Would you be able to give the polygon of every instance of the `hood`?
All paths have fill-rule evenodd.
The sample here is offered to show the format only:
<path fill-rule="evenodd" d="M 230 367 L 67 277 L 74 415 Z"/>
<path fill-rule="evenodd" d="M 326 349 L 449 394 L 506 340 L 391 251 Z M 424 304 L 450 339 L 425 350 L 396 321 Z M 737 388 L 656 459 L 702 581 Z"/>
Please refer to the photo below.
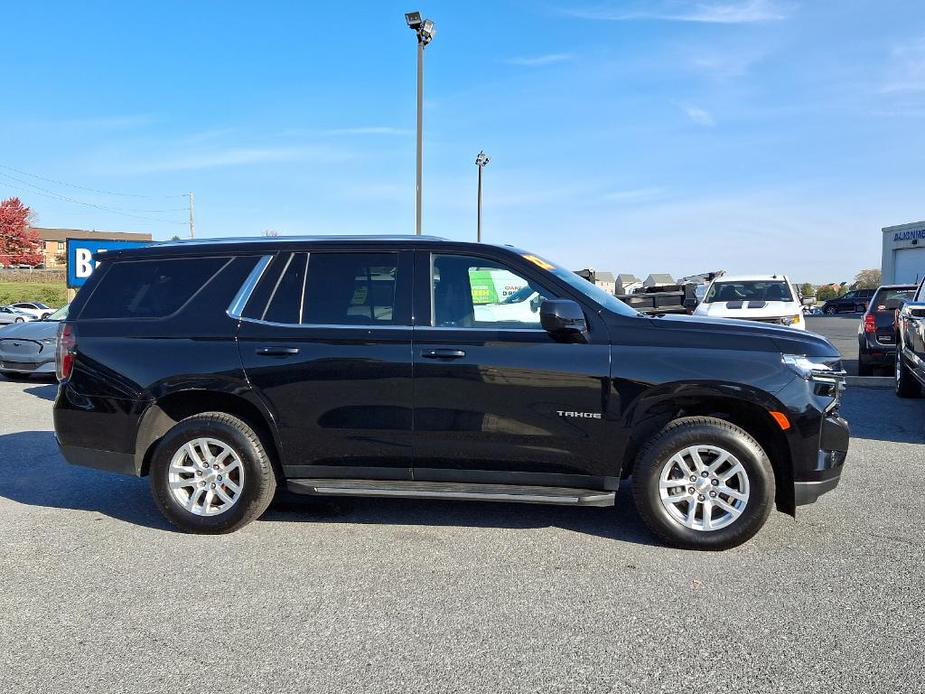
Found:
<path fill-rule="evenodd" d="M 778 326 L 737 320 L 681 315 L 667 315 L 650 320 L 657 329 L 678 331 L 680 344 L 706 348 L 775 352 L 832 358 L 841 358 L 838 350 L 825 338 L 814 333 Z"/>
<path fill-rule="evenodd" d="M 800 309 L 794 302 L 774 301 L 741 301 L 702 303 L 698 305 L 695 314 L 699 316 L 707 316 L 721 318 L 771 318 L 792 315 Z"/>
<path fill-rule="evenodd" d="M 39 340 L 56 336 L 59 322 L 55 321 L 36 321 L 15 324 L 11 324 L 0 327 L 0 339 L 10 339 Z"/>

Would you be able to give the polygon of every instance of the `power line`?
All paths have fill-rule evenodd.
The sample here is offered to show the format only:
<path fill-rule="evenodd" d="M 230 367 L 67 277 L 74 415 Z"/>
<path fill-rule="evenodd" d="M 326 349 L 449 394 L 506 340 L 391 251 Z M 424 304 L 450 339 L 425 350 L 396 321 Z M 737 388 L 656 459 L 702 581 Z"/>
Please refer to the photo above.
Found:
<path fill-rule="evenodd" d="M 129 197 L 150 199 L 165 198 L 177 198 L 186 197 L 186 194 L 151 195 L 124 193 L 109 191 L 82 186 L 46 177 L 31 173 L 12 167 L 6 165 L 0 164 L 0 168 L 43 181 L 81 190 L 107 195 L 122 197 Z"/>
<path fill-rule="evenodd" d="M 139 219 L 169 224 L 185 225 L 187 222 L 157 218 L 135 214 L 123 208 L 114 208 L 84 201 L 78 200 L 35 185 L 11 175 L 0 172 L 0 177 L 15 181 L 32 189 L 31 193 L 57 200 L 67 202 Z M 177 211 L 186 211 L 186 208 L 177 208 Z M 175 211 L 173 210 L 162 210 L 162 212 Z M 135 210 L 143 212 L 146 210 Z"/>

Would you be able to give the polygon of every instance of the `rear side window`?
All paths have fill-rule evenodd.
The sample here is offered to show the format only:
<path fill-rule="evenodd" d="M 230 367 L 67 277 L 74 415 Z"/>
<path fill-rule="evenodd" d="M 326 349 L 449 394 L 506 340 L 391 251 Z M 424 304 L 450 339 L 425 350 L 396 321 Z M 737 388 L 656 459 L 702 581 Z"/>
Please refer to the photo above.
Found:
<path fill-rule="evenodd" d="M 309 324 L 359 325 L 391 325 L 397 322 L 398 253 L 325 253 L 311 253 L 309 260 L 309 269 L 304 295 L 302 323 Z"/>
<path fill-rule="evenodd" d="M 228 262 L 228 258 L 205 257 L 201 258 L 164 259 L 114 262 L 97 285 L 80 315 L 81 319 L 110 318 L 161 318 L 172 314 L 178 310 Z"/>

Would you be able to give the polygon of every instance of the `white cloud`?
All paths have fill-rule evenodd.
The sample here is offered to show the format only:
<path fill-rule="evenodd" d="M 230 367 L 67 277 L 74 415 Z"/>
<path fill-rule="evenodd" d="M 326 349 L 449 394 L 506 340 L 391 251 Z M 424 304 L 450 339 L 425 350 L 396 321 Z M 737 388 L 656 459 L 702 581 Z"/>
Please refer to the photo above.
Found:
<path fill-rule="evenodd" d="M 574 59 L 574 55 L 569 53 L 550 53 L 536 56 L 523 56 L 511 58 L 505 61 L 509 64 L 518 66 L 529 67 L 539 67 L 566 62 L 570 61 Z"/>
<path fill-rule="evenodd" d="M 698 125 L 706 127 L 711 127 L 716 124 L 713 115 L 708 111 L 702 108 L 695 106 L 686 104 L 681 106 L 681 107 L 691 121 Z"/>
<path fill-rule="evenodd" d="M 139 163 L 126 166 L 117 166 L 109 170 L 113 173 L 152 173 L 234 167 L 274 163 L 302 161 L 313 161 L 317 163 L 331 163 L 344 161 L 351 158 L 349 154 L 329 148 L 317 147 L 255 147 L 251 148 L 230 148 L 144 161 L 139 157 L 132 157 Z"/>
<path fill-rule="evenodd" d="M 413 130 L 405 128 L 399 128 L 388 126 L 362 126 L 358 127 L 354 127 L 331 129 L 321 131 L 321 134 L 332 135 L 404 135 L 413 134 Z"/>
<path fill-rule="evenodd" d="M 925 36 L 910 44 L 894 48 L 892 52 L 893 60 L 890 71 L 890 75 L 883 86 L 882 91 L 886 93 L 915 92 L 925 92 Z"/>
<path fill-rule="evenodd" d="M 660 197 L 665 193 L 664 189 L 656 187 L 643 188 L 624 190 L 607 193 L 602 196 L 604 200 L 622 203 L 635 203 L 648 201 Z"/>
<path fill-rule="evenodd" d="M 564 10 L 565 14 L 584 19 L 610 21 L 667 21 L 726 24 L 740 24 L 783 20 L 789 16 L 792 8 L 789 3 L 782 3 L 775 0 L 716 0 L 693 2 L 686 0 L 663 0 L 663 1 L 645 5 L 638 3 L 629 4 L 622 2 Z"/>

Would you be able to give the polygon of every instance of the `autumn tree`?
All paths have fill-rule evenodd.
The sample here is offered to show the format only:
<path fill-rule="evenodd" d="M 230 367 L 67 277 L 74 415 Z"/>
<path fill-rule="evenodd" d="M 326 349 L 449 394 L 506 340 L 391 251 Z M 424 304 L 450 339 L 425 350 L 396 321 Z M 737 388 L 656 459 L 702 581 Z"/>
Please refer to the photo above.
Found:
<path fill-rule="evenodd" d="M 43 263 L 43 255 L 41 251 L 41 241 L 37 232 L 31 228 L 32 210 L 24 205 L 16 196 L 0 202 L 0 265 L 25 265 L 34 266 Z"/>
<path fill-rule="evenodd" d="M 816 290 L 816 297 L 818 301 L 825 301 L 836 298 L 842 295 L 843 293 L 841 285 L 835 284 L 820 285 Z"/>
<path fill-rule="evenodd" d="M 811 297 L 815 296 L 816 288 L 812 284 L 807 282 L 802 284 L 800 288 L 800 294 L 804 297 Z"/>
<path fill-rule="evenodd" d="M 855 276 L 852 288 L 857 289 L 874 289 L 880 286 L 881 280 L 881 270 L 874 268 L 870 269 L 866 269 L 861 271 Z"/>

